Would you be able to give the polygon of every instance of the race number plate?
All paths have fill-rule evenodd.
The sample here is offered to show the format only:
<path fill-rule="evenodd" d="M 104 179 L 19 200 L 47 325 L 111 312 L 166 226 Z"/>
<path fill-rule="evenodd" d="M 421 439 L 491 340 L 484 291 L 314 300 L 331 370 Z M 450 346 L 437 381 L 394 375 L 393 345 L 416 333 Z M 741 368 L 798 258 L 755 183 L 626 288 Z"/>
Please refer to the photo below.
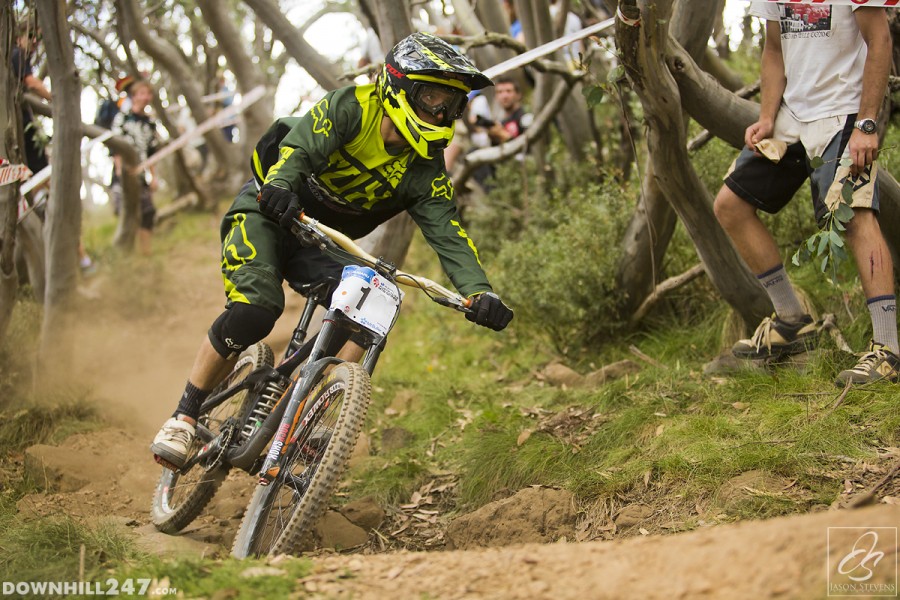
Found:
<path fill-rule="evenodd" d="M 351 265 L 344 267 L 341 282 L 332 296 L 331 308 L 342 312 L 353 321 L 381 336 L 387 335 L 398 313 L 403 294 L 394 283 L 384 278 L 371 268 Z"/>

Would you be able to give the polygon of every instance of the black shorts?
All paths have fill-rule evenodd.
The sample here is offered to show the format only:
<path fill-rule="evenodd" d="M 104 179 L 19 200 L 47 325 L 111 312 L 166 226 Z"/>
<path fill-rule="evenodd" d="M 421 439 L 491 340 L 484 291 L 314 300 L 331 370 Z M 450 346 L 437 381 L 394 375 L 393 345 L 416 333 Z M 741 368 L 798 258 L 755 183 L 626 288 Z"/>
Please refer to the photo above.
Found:
<path fill-rule="evenodd" d="M 725 185 L 742 199 L 759 209 L 772 214 L 779 212 L 791 199 L 804 182 L 809 177 L 816 220 L 821 223 L 833 203 L 841 199 L 841 189 L 849 174 L 849 167 L 841 165 L 841 159 L 845 156 L 856 115 L 849 115 L 827 143 L 821 156 L 825 163 L 816 169 L 811 168 L 807 149 L 801 141 L 791 140 L 783 157 L 776 163 L 755 153 L 748 148 L 743 148 L 724 181 Z M 859 177 L 854 189 L 852 207 L 878 210 L 878 197 L 875 182 L 877 167 L 873 164 Z M 776 128 L 776 139 L 779 132 Z"/>
<path fill-rule="evenodd" d="M 316 248 L 302 246 L 296 238 L 272 219 L 261 214 L 256 200 L 257 190 L 252 179 L 241 190 L 222 222 L 222 270 L 228 307 L 235 302 L 242 302 L 262 307 L 279 316 L 284 310 L 284 295 L 282 283 L 285 279 L 292 285 L 314 283 L 327 279 L 339 281 L 343 269 L 342 265 Z"/>

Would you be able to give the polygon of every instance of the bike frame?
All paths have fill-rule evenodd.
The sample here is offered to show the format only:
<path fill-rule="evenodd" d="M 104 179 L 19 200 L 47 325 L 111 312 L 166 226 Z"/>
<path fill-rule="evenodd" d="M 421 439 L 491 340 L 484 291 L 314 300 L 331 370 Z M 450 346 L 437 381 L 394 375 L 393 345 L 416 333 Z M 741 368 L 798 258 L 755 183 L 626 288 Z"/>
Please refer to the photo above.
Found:
<path fill-rule="evenodd" d="M 321 330 L 307 341 L 306 337 L 317 306 L 327 304 L 336 282 L 329 280 L 294 288 L 308 298 L 280 364 L 274 367 L 260 367 L 240 382 L 209 398 L 201 405 L 201 414 L 205 414 L 244 389 L 259 394 L 273 381 L 288 389 L 246 444 L 228 447 L 223 460 L 233 466 L 249 472 L 259 471 L 262 484 L 266 484 L 278 473 L 287 448 L 295 439 L 295 430 L 312 407 L 306 406 L 305 401 L 327 367 L 344 362 L 330 354 L 334 343 L 343 344 L 353 334 L 362 341 L 365 351 L 361 365 L 371 376 L 388 338 L 358 326 L 339 310 L 329 309 L 323 318 Z M 394 283 L 420 288 L 439 304 L 465 312 L 469 304 L 468 300 L 427 279 L 400 272 L 391 264 L 369 255 L 342 234 L 302 215 L 295 221 L 292 232 L 303 241 L 320 247 L 323 251 L 344 253 L 360 259 L 360 263 L 375 269 L 379 274 Z M 185 465 L 184 470 L 190 469 L 204 458 L 221 450 L 220 441 L 224 434 L 217 436 L 198 422 L 196 435 L 205 445 L 191 461 Z M 242 427 L 253 409 L 251 404 L 235 426 Z M 272 444 L 264 459 L 260 454 L 271 438 Z M 299 366 L 300 370 L 296 378 L 291 377 Z"/>

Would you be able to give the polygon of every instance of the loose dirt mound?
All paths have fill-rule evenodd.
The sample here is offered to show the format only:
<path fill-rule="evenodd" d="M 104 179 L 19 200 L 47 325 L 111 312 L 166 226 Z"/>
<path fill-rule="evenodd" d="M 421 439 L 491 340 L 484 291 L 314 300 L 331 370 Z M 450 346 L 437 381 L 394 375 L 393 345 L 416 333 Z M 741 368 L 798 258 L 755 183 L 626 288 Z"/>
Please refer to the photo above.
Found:
<path fill-rule="evenodd" d="M 864 583 L 874 586 L 892 585 L 896 594 L 897 526 L 900 521 L 900 507 L 883 505 L 855 511 L 836 511 L 757 522 L 747 522 L 671 536 L 634 538 L 622 541 L 540 545 L 532 544 L 508 548 L 422 554 L 403 553 L 368 556 L 336 556 L 318 560 L 318 572 L 304 580 L 305 589 L 318 597 L 367 599 L 429 597 L 445 599 L 503 598 L 515 599 L 652 598 L 819 598 L 828 595 L 828 581 L 846 584 L 848 580 L 837 573 L 838 564 L 857 546 L 869 545 L 869 538 L 858 539 L 870 528 L 883 526 L 876 550 L 885 554 L 876 566 L 871 559 L 865 566 L 873 569 L 873 577 Z"/>
<path fill-rule="evenodd" d="M 539 487 L 525 488 L 513 496 L 487 505 L 473 512 L 455 519 L 450 525 L 447 532 L 448 546 L 452 548 L 465 549 L 484 547 L 495 547 L 527 542 L 546 543 L 573 536 L 577 517 L 574 496 L 568 491 Z"/>

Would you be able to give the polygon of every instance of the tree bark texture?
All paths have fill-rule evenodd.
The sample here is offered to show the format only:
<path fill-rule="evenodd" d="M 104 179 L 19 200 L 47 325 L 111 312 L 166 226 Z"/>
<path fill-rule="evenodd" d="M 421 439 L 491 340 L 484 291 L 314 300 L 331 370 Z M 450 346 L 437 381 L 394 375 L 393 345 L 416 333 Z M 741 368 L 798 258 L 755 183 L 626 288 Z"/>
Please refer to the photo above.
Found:
<path fill-rule="evenodd" d="M 169 72 L 173 82 L 184 97 L 192 116 L 198 124 L 208 119 L 211 115 L 207 107 L 202 101 L 203 89 L 180 51 L 170 44 L 163 41 L 141 22 L 139 6 L 136 0 L 116 0 L 120 10 L 120 16 L 127 24 L 129 33 L 143 51 L 153 58 L 155 64 Z M 228 144 L 218 129 L 214 129 L 203 135 L 205 140 L 220 169 L 228 171 L 241 163 L 237 150 Z"/>
<path fill-rule="evenodd" d="M 360 242 L 375 257 L 381 257 L 398 266 L 403 265 L 416 227 L 408 213 L 401 213 L 380 226 Z M 404 0 L 377 0 L 369 5 L 374 11 L 374 15 L 382 45 L 386 48 L 391 48 L 399 41 L 413 32 L 407 4 Z"/>
<path fill-rule="evenodd" d="M 37 7 L 50 69 L 49 75 L 52 82 L 52 106 L 54 114 L 54 140 L 53 167 L 50 180 L 50 198 L 47 206 L 45 226 L 46 280 L 40 354 L 42 358 L 56 362 L 65 361 L 72 356 L 71 348 L 66 342 L 71 306 L 78 279 L 78 251 L 81 229 L 81 200 L 80 196 L 81 174 L 80 146 L 81 134 L 81 84 L 74 62 L 74 50 L 66 20 L 65 4 L 52 0 L 37 0 Z"/>
<path fill-rule="evenodd" d="M 630 222 L 623 240 L 623 253 L 619 262 L 616 279 L 621 295 L 619 310 L 623 318 L 629 318 L 653 291 L 662 276 L 662 264 L 677 222 L 677 216 L 666 195 L 658 183 L 652 157 L 648 155 L 642 175 L 641 199 Z M 699 3 L 681 0 L 677 3 L 671 25 L 672 37 L 687 44 L 684 50 L 694 57 L 703 57 L 715 15 Z"/>
<path fill-rule="evenodd" d="M 240 33 L 230 8 L 230 4 L 209 0 L 197 0 L 197 4 L 202 12 L 204 20 L 215 36 L 219 47 L 227 60 L 229 68 L 234 74 L 240 91 L 245 94 L 260 85 L 265 86 L 267 82 L 262 72 L 247 53 Z M 241 156 L 250 156 L 256 143 L 272 122 L 274 113 L 274 95 L 270 92 L 243 112 L 244 125 L 241 135 L 243 149 Z"/>
<path fill-rule="evenodd" d="M 315 50 L 302 36 L 297 34 L 297 30 L 284 15 L 278 5 L 273 0 L 243 0 L 254 11 L 259 19 L 271 30 L 273 34 L 284 46 L 288 54 L 317 81 L 320 86 L 327 90 L 337 89 L 346 85 L 339 80 L 340 73 L 338 68 Z"/>
<path fill-rule="evenodd" d="M 741 316 L 748 324 L 755 324 L 772 310 L 770 301 L 738 255 L 728 237 L 719 225 L 712 211 L 712 199 L 692 167 L 686 152 L 686 136 L 677 86 L 664 60 L 672 0 L 659 0 L 652 4 L 646 0 L 641 0 L 635 5 L 619 7 L 628 19 L 637 19 L 638 23 L 630 25 L 620 18 L 616 25 L 617 48 L 622 49 L 622 61 L 644 109 L 648 133 L 648 147 L 659 186 L 663 189 L 692 239 L 711 281 L 721 295 Z"/>
<path fill-rule="evenodd" d="M 17 134 L 21 128 L 20 108 L 16 100 L 17 85 L 10 68 L 10 54 L 15 41 L 13 12 L 11 3 L 0 4 L 0 81 L 4 82 L 0 90 L 0 156 L 9 158 L 13 164 L 22 164 L 22 154 Z M 18 286 L 18 276 L 15 261 L 18 184 L 0 186 L 0 257 L 0 340 L 4 339 L 10 322 L 16 298 Z"/>

